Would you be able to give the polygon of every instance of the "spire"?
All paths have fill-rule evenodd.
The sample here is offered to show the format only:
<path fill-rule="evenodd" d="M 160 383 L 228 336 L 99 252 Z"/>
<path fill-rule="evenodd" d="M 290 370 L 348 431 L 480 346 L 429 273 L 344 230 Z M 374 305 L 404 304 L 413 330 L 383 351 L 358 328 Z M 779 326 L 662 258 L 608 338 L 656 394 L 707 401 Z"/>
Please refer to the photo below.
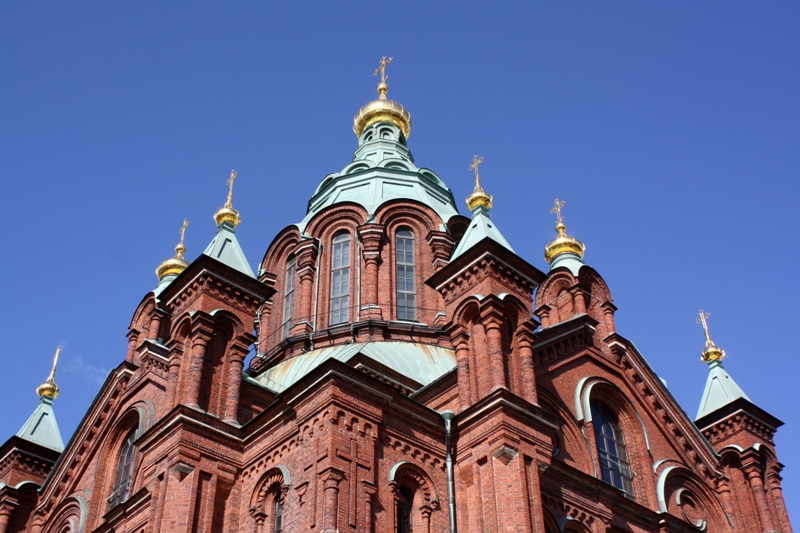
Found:
<path fill-rule="evenodd" d="M 52 407 L 53 400 L 59 395 L 59 389 L 55 382 L 56 367 L 62 347 L 58 346 L 55 354 L 51 371 L 46 381 L 39 386 L 36 391 L 40 398 L 38 406 L 16 435 L 21 438 L 60 452 L 64 447 Z"/>
<path fill-rule="evenodd" d="M 555 198 L 554 205 L 550 212 L 556 214 L 557 222 L 555 228 L 558 234 L 556 238 L 545 246 L 545 259 L 551 265 L 550 270 L 563 266 L 568 267 L 576 277 L 580 268 L 584 264 L 582 260 L 585 250 L 585 245 L 577 239 L 566 234 L 566 229 L 561 211 L 566 202 Z"/>
<path fill-rule="evenodd" d="M 170 277 L 168 281 L 170 281 L 185 270 L 189 263 L 184 259 L 184 255 L 186 248 L 184 243 L 185 237 L 185 232 L 189 223 L 188 219 L 184 219 L 183 224 L 180 230 L 180 240 L 175 249 L 176 255 L 172 258 L 163 261 L 157 268 L 155 272 L 160 282 L 165 281 L 165 278 Z"/>
<path fill-rule="evenodd" d="M 231 170 L 230 176 L 227 182 L 229 189 L 227 199 L 223 207 L 215 213 L 214 218 L 215 221 L 218 226 L 224 221 L 229 222 L 234 228 L 238 226 L 241 220 L 238 211 L 233 208 L 233 188 L 234 180 L 237 178 L 238 174 L 235 170 Z"/>
<path fill-rule="evenodd" d="M 247 260 L 235 235 L 235 229 L 240 223 L 239 213 L 232 207 L 233 189 L 233 182 L 239 174 L 232 169 L 228 182 L 229 190 L 226 204 L 213 216 L 218 225 L 217 234 L 205 250 L 203 254 L 211 257 L 255 279 L 255 275 Z"/>
<path fill-rule="evenodd" d="M 380 60 L 379 67 L 374 71 L 373 76 L 380 74 L 381 78 L 378 88 L 379 98 L 364 105 L 354 118 L 354 125 L 353 130 L 359 138 L 366 128 L 375 123 L 384 122 L 392 123 L 401 129 L 406 139 L 410 136 L 412 125 L 410 113 L 400 104 L 386 98 L 388 90 L 386 67 L 392 62 L 393 58 L 384 56 Z"/>
<path fill-rule="evenodd" d="M 475 172 L 475 187 L 473 192 L 467 199 L 467 205 L 472 212 L 472 222 L 453 253 L 450 260 L 453 260 L 485 238 L 490 238 L 509 250 L 514 252 L 510 245 L 491 221 L 489 211 L 492 206 L 492 196 L 482 190 L 478 167 L 483 161 L 483 157 L 475 155 L 469 169 Z"/>
<path fill-rule="evenodd" d="M 711 314 L 701 310 L 697 322 L 702 325 L 705 337 L 705 348 L 702 353 L 702 360 L 709 365 L 709 374 L 696 418 L 699 419 L 740 398 L 751 401 L 745 393 L 725 370 L 722 365 L 722 360 L 725 355 L 724 351 L 714 344 L 710 337 L 707 320 Z"/>

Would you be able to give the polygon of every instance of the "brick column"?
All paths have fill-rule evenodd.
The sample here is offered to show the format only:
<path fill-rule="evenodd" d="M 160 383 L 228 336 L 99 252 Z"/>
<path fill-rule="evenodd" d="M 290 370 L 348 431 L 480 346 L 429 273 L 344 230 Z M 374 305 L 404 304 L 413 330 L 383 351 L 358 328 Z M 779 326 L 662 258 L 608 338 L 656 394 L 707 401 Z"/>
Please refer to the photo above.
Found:
<path fill-rule="evenodd" d="M 13 510 L 14 506 L 11 502 L 5 501 L 0 506 L 0 533 L 6 533 L 10 520 L 11 514 Z"/>
<path fill-rule="evenodd" d="M 166 314 L 164 311 L 157 308 L 153 310 L 148 330 L 148 338 L 158 342 L 158 334 L 163 319 Z"/>
<path fill-rule="evenodd" d="M 267 518 L 266 514 L 262 512 L 258 512 L 252 514 L 253 519 L 255 523 L 255 533 L 264 533 L 264 525 Z"/>
<path fill-rule="evenodd" d="M 432 510 L 433 509 L 429 506 L 426 505 L 419 508 L 420 513 L 422 521 L 422 533 L 430 533 L 430 525 Z"/>
<path fill-rule="evenodd" d="M 188 363 L 188 370 L 183 397 L 183 403 L 192 407 L 198 408 L 199 404 L 200 384 L 202 377 L 203 366 L 207 345 L 211 338 L 212 332 L 204 329 L 199 329 L 192 332 L 192 348 Z"/>
<path fill-rule="evenodd" d="M 315 239 L 310 239 L 301 242 L 295 250 L 296 264 L 296 270 L 300 283 L 299 290 L 300 296 L 298 317 L 292 330 L 292 335 L 297 334 L 310 332 L 313 328 L 312 323 L 314 284 L 317 270 L 318 244 Z"/>
<path fill-rule="evenodd" d="M 381 261 L 380 253 L 385 233 L 385 226 L 377 224 L 369 224 L 358 227 L 358 236 L 361 243 L 361 251 L 365 266 L 360 289 L 363 295 L 363 299 L 359 315 L 360 319 L 382 319 L 382 312 L 378 300 L 379 268 Z"/>
<path fill-rule="evenodd" d="M 502 349 L 502 339 L 501 326 L 504 318 L 500 308 L 501 302 L 493 298 L 488 300 L 481 310 L 480 318 L 485 330 L 488 350 L 490 383 L 490 390 L 501 388 L 506 388 L 505 369 L 506 362 Z"/>
<path fill-rule="evenodd" d="M 372 483 L 362 480 L 362 484 L 364 489 L 364 531 L 366 533 L 374 533 L 373 522 L 373 498 L 377 491 L 377 487 Z"/>
<path fill-rule="evenodd" d="M 434 271 L 438 271 L 448 264 L 455 242 L 453 238 L 448 233 L 433 230 L 428 233 L 426 239 L 433 252 L 434 262 L 433 260 Z"/>
<path fill-rule="evenodd" d="M 551 326 L 550 316 L 551 306 L 544 305 L 535 310 L 535 314 L 540 320 L 543 328 L 547 328 Z"/>
<path fill-rule="evenodd" d="M 183 345 L 176 340 L 171 340 L 168 354 L 169 364 L 167 378 L 167 398 L 168 410 L 176 405 L 180 396 L 178 391 L 178 387 L 181 363 L 183 355 Z"/>
<path fill-rule="evenodd" d="M 576 285 L 569 289 L 569 291 L 573 300 L 573 307 L 575 315 L 580 315 L 586 313 L 586 303 L 583 289 L 580 285 Z"/>
<path fill-rule="evenodd" d="M 230 347 L 231 354 L 229 360 L 229 373 L 227 379 L 227 392 L 225 400 L 223 421 L 238 426 L 238 415 L 240 390 L 244 360 L 248 352 L 247 347 L 237 343 Z"/>
<path fill-rule="evenodd" d="M 323 483 L 323 524 L 322 533 L 338 533 L 338 505 L 339 483 L 344 477 L 342 472 L 332 467 L 320 472 L 320 479 Z"/>
<path fill-rule="evenodd" d="M 736 515 L 733 504 L 729 480 L 726 478 L 722 478 L 719 483 L 719 491 L 721 504 L 725 513 L 729 519 L 734 521 L 733 526 L 736 527 Z"/>
<path fill-rule="evenodd" d="M 460 410 L 464 410 L 472 404 L 470 368 L 469 360 L 470 350 L 469 341 L 470 337 L 465 327 L 460 325 L 450 331 L 451 341 L 456 350 L 459 403 Z"/>
<path fill-rule="evenodd" d="M 614 313 L 617 308 L 612 302 L 606 302 L 601 305 L 604 315 L 604 319 L 607 331 L 609 335 L 616 332 L 615 328 Z"/>
<path fill-rule="evenodd" d="M 782 492 L 781 483 L 782 477 L 776 472 L 771 472 L 767 477 L 769 490 L 769 494 L 772 499 L 775 508 L 778 514 L 778 521 L 780 522 L 783 533 L 792 533 L 792 529 L 790 523 Z"/>
<path fill-rule="evenodd" d="M 521 396 L 530 403 L 534 404 L 538 403 L 536 387 L 536 383 L 532 353 L 532 346 L 534 338 L 533 333 L 536 325 L 531 321 L 524 321 L 517 331 L 517 343 L 519 347 L 519 351 L 520 363 L 522 371 L 522 384 L 523 388 Z"/>
<path fill-rule="evenodd" d="M 765 533 L 776 531 L 766 497 L 766 493 L 763 481 L 761 477 L 761 470 L 755 463 L 749 463 L 744 469 L 750 485 L 756 504 L 760 521 L 762 525 L 762 529 Z"/>

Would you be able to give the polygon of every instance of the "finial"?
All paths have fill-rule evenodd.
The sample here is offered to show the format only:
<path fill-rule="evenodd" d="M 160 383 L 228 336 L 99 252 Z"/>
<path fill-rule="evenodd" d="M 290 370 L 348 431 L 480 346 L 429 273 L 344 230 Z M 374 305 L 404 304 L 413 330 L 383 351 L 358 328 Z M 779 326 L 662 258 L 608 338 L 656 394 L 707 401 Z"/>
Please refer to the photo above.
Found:
<path fill-rule="evenodd" d="M 180 241 L 175 247 L 176 255 L 172 258 L 165 260 L 157 267 L 156 272 L 159 281 L 168 275 L 178 275 L 183 272 L 188 265 L 188 263 L 184 258 L 186 247 L 184 243 L 186 230 L 189 224 L 188 219 L 184 219 L 180 232 Z"/>
<path fill-rule="evenodd" d="M 53 359 L 53 363 L 51 371 L 46 381 L 37 387 L 36 391 L 39 397 L 42 398 L 46 397 L 52 400 L 58 396 L 59 392 L 59 388 L 55 382 L 56 369 L 59 356 L 62 350 L 62 346 L 58 346 Z"/>
<path fill-rule="evenodd" d="M 388 86 L 386 82 L 389 79 L 385 72 L 386 68 L 392 61 L 394 57 L 389 57 L 383 56 L 380 61 L 379 66 L 374 72 L 372 76 L 376 76 L 380 73 L 381 77 L 381 81 L 378 86 L 379 99 L 386 100 L 386 94 L 388 91 Z"/>
<path fill-rule="evenodd" d="M 563 220 L 563 216 L 561 211 L 566 202 L 557 198 L 556 197 L 553 208 L 549 212 L 557 215 L 557 222 L 555 228 L 558 234 L 556 238 L 547 245 L 545 249 L 545 258 L 548 263 L 552 264 L 555 258 L 563 253 L 570 253 L 575 254 L 582 260 L 585 250 L 585 245 L 575 238 L 566 234 L 566 227 Z"/>
<path fill-rule="evenodd" d="M 487 193 L 482 189 L 479 172 L 479 166 L 483 161 L 483 157 L 474 154 L 472 162 L 468 169 L 474 171 L 475 177 L 475 184 L 473 192 L 466 200 L 469 211 L 473 211 L 477 206 L 482 206 L 490 210 L 492 206 L 492 196 Z"/>
<path fill-rule="evenodd" d="M 238 211 L 233 208 L 233 188 L 234 180 L 237 178 L 238 174 L 235 170 L 231 170 L 230 177 L 226 183 L 229 188 L 227 199 L 223 208 L 216 212 L 214 216 L 215 221 L 218 226 L 223 222 L 226 221 L 233 225 L 234 228 L 240 224 L 240 217 Z"/>
<path fill-rule="evenodd" d="M 725 355 L 724 351 L 714 344 L 710 337 L 707 320 L 710 316 L 710 314 L 700 309 L 699 314 L 699 318 L 695 321 L 703 326 L 705 338 L 705 348 L 702 353 L 702 360 L 707 363 L 711 363 L 715 361 L 721 361 Z"/>

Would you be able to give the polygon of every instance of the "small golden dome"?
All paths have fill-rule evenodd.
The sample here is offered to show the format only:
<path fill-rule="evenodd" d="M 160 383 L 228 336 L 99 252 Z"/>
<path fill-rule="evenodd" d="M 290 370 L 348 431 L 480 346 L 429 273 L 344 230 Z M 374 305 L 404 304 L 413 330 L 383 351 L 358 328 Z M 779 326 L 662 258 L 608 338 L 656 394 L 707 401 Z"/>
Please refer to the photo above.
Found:
<path fill-rule="evenodd" d="M 711 340 L 707 322 L 707 320 L 711 315 L 703 310 L 700 310 L 697 322 L 701 324 L 703 328 L 705 337 L 705 348 L 702 352 L 701 358 L 704 362 L 709 363 L 716 361 L 721 361 L 725 356 L 725 352 L 720 348 Z"/>
<path fill-rule="evenodd" d="M 466 200 L 467 206 L 470 211 L 472 211 L 479 206 L 483 206 L 487 209 L 492 209 L 492 196 L 484 191 L 482 188 L 479 173 L 479 165 L 483 162 L 483 157 L 475 155 L 469 169 L 474 171 L 475 175 L 475 184 L 473 193 L 468 196 Z"/>
<path fill-rule="evenodd" d="M 219 225 L 223 222 L 226 221 L 230 223 L 235 227 L 239 225 L 241 221 L 239 213 L 236 209 L 226 206 L 217 211 L 214 215 L 214 219 L 217 225 Z"/>
<path fill-rule="evenodd" d="M 38 386 L 36 390 L 37 394 L 40 398 L 46 397 L 52 400 L 56 398 L 59 394 L 59 388 L 55 382 L 55 376 L 57 363 L 62 347 L 59 346 L 55 354 L 52 368 L 50 374 L 45 382 Z"/>
<path fill-rule="evenodd" d="M 381 60 L 380 65 L 373 75 L 381 74 L 381 81 L 378 86 L 379 98 L 368 103 L 362 107 L 354 118 L 353 131 L 359 138 L 365 129 L 375 123 L 384 122 L 392 123 L 401 129 L 406 139 L 410 136 L 412 125 L 410 113 L 400 104 L 387 98 L 388 86 L 386 82 L 388 78 L 385 73 L 385 69 L 391 62 L 393 58 L 384 56 Z"/>
<path fill-rule="evenodd" d="M 186 250 L 184 243 L 185 231 L 188 226 L 188 221 L 186 218 L 180 231 L 181 238 L 178 244 L 175 248 L 176 255 L 172 258 L 167 259 L 160 264 L 155 271 L 156 274 L 160 282 L 165 276 L 172 275 L 178 275 L 184 271 L 188 266 L 189 264 L 184 258 L 184 254 Z"/>
<path fill-rule="evenodd" d="M 228 182 L 229 190 L 226 202 L 223 207 L 214 214 L 214 220 L 218 226 L 223 222 L 228 222 L 233 225 L 234 228 L 238 226 L 241 221 L 239 213 L 232 205 L 233 195 L 233 184 L 238 174 L 235 170 L 232 170 Z"/>
<path fill-rule="evenodd" d="M 582 259 L 585 252 L 585 246 L 582 242 L 575 238 L 566 234 L 566 228 L 561 213 L 561 208 L 566 203 L 556 198 L 554 208 L 550 211 L 557 214 L 557 223 L 555 228 L 559 235 L 545 247 L 545 259 L 550 265 L 556 257 L 564 253 L 572 253 L 577 255 Z"/>

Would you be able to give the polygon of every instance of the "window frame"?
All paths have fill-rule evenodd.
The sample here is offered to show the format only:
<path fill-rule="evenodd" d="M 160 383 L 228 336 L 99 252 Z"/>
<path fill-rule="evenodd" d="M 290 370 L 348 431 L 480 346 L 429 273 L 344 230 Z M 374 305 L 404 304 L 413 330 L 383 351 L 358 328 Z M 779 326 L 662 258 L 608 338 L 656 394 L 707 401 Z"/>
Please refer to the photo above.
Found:
<path fill-rule="evenodd" d="M 330 272 L 330 290 L 328 316 L 328 325 L 332 326 L 348 322 L 350 318 L 351 274 L 352 254 L 352 235 L 346 230 L 335 233 L 331 241 Z M 339 254 L 339 263 L 337 266 L 337 254 Z M 337 281 L 337 274 L 340 279 Z"/>
<path fill-rule="evenodd" d="M 402 227 L 395 231 L 394 237 L 395 289 L 395 316 L 398 321 L 418 322 L 418 306 L 416 252 L 416 238 L 412 228 Z M 413 299 L 412 305 L 407 304 L 409 296 Z M 413 288 L 409 290 L 408 285 L 409 281 L 413 284 Z M 403 257 L 402 262 L 400 258 L 401 253 Z M 410 263 L 408 260 L 410 255 Z"/>
<path fill-rule="evenodd" d="M 281 340 L 286 339 L 289 335 L 292 325 L 294 299 L 296 270 L 296 257 L 293 256 L 288 259 L 285 271 L 284 289 L 283 312 L 281 327 Z"/>
<path fill-rule="evenodd" d="M 600 468 L 601 480 L 623 491 L 626 497 L 636 500 L 633 486 L 633 480 L 635 473 L 632 469 L 624 434 L 619 423 L 618 415 L 606 404 L 595 399 L 589 399 L 598 460 Z"/>
<path fill-rule="evenodd" d="M 137 428 L 134 427 L 129 430 L 117 455 L 116 467 L 114 471 L 114 480 L 111 493 L 108 498 L 109 508 L 113 508 L 127 501 L 130 496 L 134 474 L 136 457 L 136 452 Z"/>

